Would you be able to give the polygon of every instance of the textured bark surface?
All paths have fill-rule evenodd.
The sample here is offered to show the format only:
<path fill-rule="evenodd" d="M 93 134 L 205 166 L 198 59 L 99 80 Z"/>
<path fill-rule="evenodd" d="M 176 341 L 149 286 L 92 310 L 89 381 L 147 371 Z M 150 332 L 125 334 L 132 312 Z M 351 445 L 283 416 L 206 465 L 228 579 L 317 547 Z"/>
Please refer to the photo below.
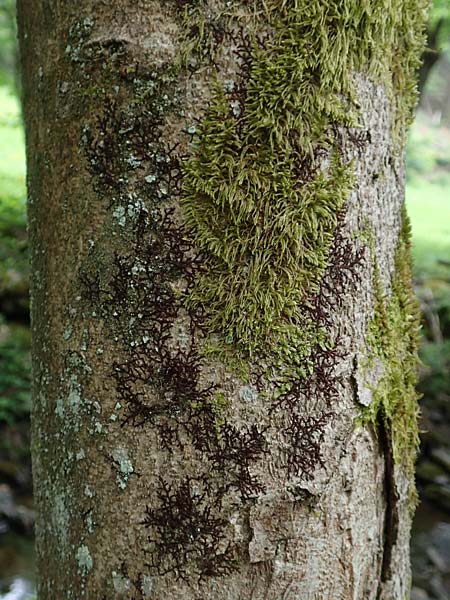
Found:
<path fill-rule="evenodd" d="M 192 193 L 185 167 L 202 140 L 202 122 L 217 88 L 222 89 L 231 115 L 240 118 L 253 32 L 263 53 L 272 33 L 258 2 L 119 1 L 66 3 L 20 0 L 19 13 L 27 142 L 30 235 L 32 255 L 32 311 L 34 376 L 33 455 L 37 510 L 37 550 L 40 600 L 124 598 L 322 600 L 402 600 L 408 597 L 412 480 L 409 472 L 395 459 L 389 422 L 381 416 L 372 424 L 361 424 L 361 412 L 372 404 L 374 391 L 386 368 L 376 357 L 371 360 L 368 333 L 375 305 L 375 277 L 388 303 L 395 273 L 404 191 L 404 162 L 393 135 L 394 109 L 383 82 L 362 72 L 350 74 L 359 124 L 330 123 L 328 143 L 297 169 L 304 180 L 329 171 L 332 149 L 355 174 L 349 195 L 337 218 L 318 285 L 299 300 L 299 306 L 326 336 L 298 360 L 302 376 L 278 369 L 260 351 L 237 360 L 231 339 L 229 356 L 213 351 L 225 334 L 209 330 L 207 309 L 189 299 L 199 277 L 213 262 L 204 250 L 197 252 L 180 197 Z"/>

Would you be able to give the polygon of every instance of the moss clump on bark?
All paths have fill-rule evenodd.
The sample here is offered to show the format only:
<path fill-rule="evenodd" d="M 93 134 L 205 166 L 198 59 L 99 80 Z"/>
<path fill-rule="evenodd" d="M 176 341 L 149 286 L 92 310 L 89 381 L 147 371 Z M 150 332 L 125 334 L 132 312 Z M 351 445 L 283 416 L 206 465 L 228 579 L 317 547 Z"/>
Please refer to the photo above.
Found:
<path fill-rule="evenodd" d="M 410 2 L 381 0 L 373 2 L 351 0 L 272 2 L 262 4 L 255 13 L 253 33 L 241 37 L 244 42 L 236 51 L 236 59 L 241 63 L 241 74 L 234 83 L 216 83 L 209 108 L 197 132 L 192 154 L 184 164 L 182 208 L 195 245 L 205 258 L 205 270 L 198 276 L 189 303 L 206 311 L 209 331 L 218 335 L 217 348 L 222 351 L 232 348 L 243 358 L 275 351 L 282 363 L 294 356 L 308 356 L 320 333 L 301 317 L 301 304 L 307 296 L 315 294 L 327 265 L 339 213 L 343 208 L 352 186 L 352 166 L 343 162 L 338 128 L 356 126 L 358 113 L 353 76 L 358 70 L 384 85 L 393 105 L 393 127 L 397 138 L 402 137 L 415 100 L 414 72 L 420 55 L 424 9 L 407 10 Z"/>
<path fill-rule="evenodd" d="M 380 360 L 383 367 L 383 375 L 373 391 L 373 401 L 363 412 L 363 422 L 375 424 L 381 416 L 392 437 L 394 461 L 404 467 L 410 477 L 413 478 L 415 457 L 419 441 L 417 420 L 418 412 L 418 394 L 415 389 L 417 379 L 418 349 L 420 322 L 419 308 L 413 292 L 411 277 L 410 225 L 404 209 L 402 226 L 395 258 L 395 273 L 389 299 L 382 291 L 378 273 L 375 266 L 375 301 L 374 314 L 369 327 L 369 342 L 372 363 L 374 359 Z"/>

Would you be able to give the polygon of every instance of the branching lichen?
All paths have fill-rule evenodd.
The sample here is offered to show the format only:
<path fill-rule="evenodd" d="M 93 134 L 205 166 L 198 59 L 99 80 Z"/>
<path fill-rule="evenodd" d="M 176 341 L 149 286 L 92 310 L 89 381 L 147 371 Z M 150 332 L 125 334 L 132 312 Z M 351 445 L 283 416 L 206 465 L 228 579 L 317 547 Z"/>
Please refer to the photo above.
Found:
<path fill-rule="evenodd" d="M 148 566 L 158 574 L 175 573 L 177 578 L 186 579 L 193 571 L 200 580 L 208 576 L 227 575 L 235 569 L 234 549 L 230 543 L 225 545 L 226 539 L 224 533 L 227 523 L 220 516 L 220 499 L 214 510 L 210 500 L 210 494 L 202 490 L 204 480 L 185 478 L 178 487 L 172 486 L 161 478 L 158 484 L 159 507 L 155 508 L 147 507 L 143 525 L 153 531 L 150 540 L 154 548 L 151 554 L 152 561 Z"/>

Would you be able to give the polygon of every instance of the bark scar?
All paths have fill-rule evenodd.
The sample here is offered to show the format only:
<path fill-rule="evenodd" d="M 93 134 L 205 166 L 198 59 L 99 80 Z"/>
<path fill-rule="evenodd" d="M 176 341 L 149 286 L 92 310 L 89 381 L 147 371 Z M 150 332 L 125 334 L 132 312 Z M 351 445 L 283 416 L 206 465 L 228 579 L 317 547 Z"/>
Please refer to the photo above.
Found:
<path fill-rule="evenodd" d="M 388 580 L 392 576 L 391 567 L 393 548 L 397 540 L 399 527 L 398 504 L 399 498 L 395 481 L 393 448 L 391 427 L 386 424 L 386 420 L 381 410 L 378 421 L 378 429 L 380 448 L 384 455 L 385 468 L 384 485 L 384 492 L 386 504 L 384 523 L 383 542 L 383 552 L 381 572 L 380 585 Z M 377 597 L 381 594 L 379 589 Z"/>

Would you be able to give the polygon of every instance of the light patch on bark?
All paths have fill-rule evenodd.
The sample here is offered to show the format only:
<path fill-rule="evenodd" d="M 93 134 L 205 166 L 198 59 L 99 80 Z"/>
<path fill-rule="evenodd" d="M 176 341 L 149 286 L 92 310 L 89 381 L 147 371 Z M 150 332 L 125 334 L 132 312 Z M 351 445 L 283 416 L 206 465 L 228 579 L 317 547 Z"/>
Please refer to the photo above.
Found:
<path fill-rule="evenodd" d="M 93 566 L 93 560 L 90 554 L 89 548 L 84 544 L 78 548 L 75 556 L 78 566 L 80 572 L 84 577 L 90 572 Z"/>
<path fill-rule="evenodd" d="M 124 576 L 120 573 L 113 571 L 112 573 L 113 585 L 114 589 L 117 593 L 122 595 L 130 592 L 131 586 L 129 579 Z"/>
<path fill-rule="evenodd" d="M 369 362 L 367 352 L 364 354 L 358 354 L 355 358 L 355 371 L 354 376 L 357 389 L 357 401 L 365 407 L 369 407 L 373 400 L 373 391 L 378 384 L 384 372 L 383 364 L 377 357 L 373 357 Z"/>
<path fill-rule="evenodd" d="M 134 472 L 134 468 L 132 463 L 128 455 L 127 448 L 119 447 L 115 448 L 112 454 L 114 460 L 118 467 L 117 482 L 120 488 L 120 489 L 124 490 L 126 488 L 128 481 L 130 477 Z"/>

